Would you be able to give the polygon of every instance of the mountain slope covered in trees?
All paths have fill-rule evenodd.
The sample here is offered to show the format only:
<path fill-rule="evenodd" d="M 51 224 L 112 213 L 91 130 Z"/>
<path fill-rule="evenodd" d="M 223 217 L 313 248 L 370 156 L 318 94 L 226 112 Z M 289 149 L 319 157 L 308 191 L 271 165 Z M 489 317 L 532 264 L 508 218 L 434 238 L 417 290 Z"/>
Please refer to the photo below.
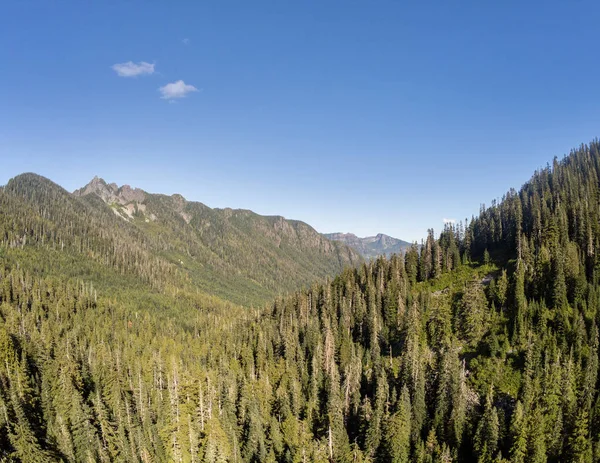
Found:
<path fill-rule="evenodd" d="M 411 243 L 383 234 L 361 238 L 351 233 L 330 233 L 323 236 L 333 241 L 337 241 L 345 244 L 358 252 L 362 256 L 367 259 L 372 259 L 381 256 L 391 257 L 394 254 L 400 254 L 411 246 Z"/>
<path fill-rule="evenodd" d="M 244 305 L 263 304 L 277 295 L 295 290 L 318 279 L 337 274 L 346 266 L 360 263 L 361 257 L 349 248 L 321 237 L 313 228 L 303 222 L 287 220 L 282 217 L 265 217 L 246 210 L 212 209 L 200 203 L 187 201 L 179 195 L 170 196 L 149 194 L 141 190 L 107 184 L 97 177 L 85 187 L 71 194 L 49 180 L 33 174 L 25 174 L 12 179 L 0 192 L 0 211 L 6 218 L 3 243 L 10 248 L 37 249 L 50 255 L 59 253 L 60 260 L 73 259 L 85 266 L 94 264 L 115 269 L 122 274 L 134 274 L 155 286 L 189 287 Z M 57 272 L 73 272 L 71 264 Z"/>
<path fill-rule="evenodd" d="M 41 263 L 39 246 L 8 238 L 46 224 L 44 209 L 31 210 L 41 217 L 17 224 L 2 197 L 4 236 L 0 250 L 0 363 L 0 458 L 6 461 L 199 462 L 590 462 L 600 461 L 600 397 L 598 391 L 598 336 L 600 288 L 600 142 L 594 141 L 538 172 L 518 192 L 513 189 L 467 224 L 448 225 L 437 238 L 432 230 L 421 248 L 413 245 L 404 256 L 380 258 L 290 296 L 279 298 L 265 309 L 244 309 L 203 297 L 191 285 L 179 285 L 178 274 L 156 270 L 165 277 L 146 280 L 138 267 L 146 257 L 137 247 L 108 269 L 123 276 L 118 279 L 105 278 L 102 289 L 94 290 L 87 275 L 47 275 L 45 269 L 62 263 Z M 70 245 L 102 256 L 103 236 L 88 242 L 78 232 Z M 39 201 L 35 188 L 19 206 L 26 208 Z"/>

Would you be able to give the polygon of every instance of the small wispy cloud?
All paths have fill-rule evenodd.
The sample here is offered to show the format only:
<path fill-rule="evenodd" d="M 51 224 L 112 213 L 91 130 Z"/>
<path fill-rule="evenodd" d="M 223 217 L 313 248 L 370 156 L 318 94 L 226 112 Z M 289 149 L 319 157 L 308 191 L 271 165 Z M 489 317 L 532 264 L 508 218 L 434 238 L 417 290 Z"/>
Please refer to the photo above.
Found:
<path fill-rule="evenodd" d="M 185 45 L 189 45 L 190 43 L 190 39 L 188 38 L 184 38 L 183 40 L 182 38 L 182 43 Z"/>
<path fill-rule="evenodd" d="M 186 97 L 189 93 L 198 92 L 198 89 L 191 85 L 185 84 L 184 80 L 179 80 L 172 83 L 167 84 L 163 86 L 158 89 L 161 94 L 163 99 L 169 100 Z"/>
<path fill-rule="evenodd" d="M 148 63 L 144 61 L 137 63 L 130 61 L 125 63 L 120 63 L 114 64 L 111 68 L 121 77 L 135 77 L 141 75 L 149 75 L 154 73 L 155 64 Z"/>
<path fill-rule="evenodd" d="M 454 224 L 456 223 L 456 219 L 450 218 L 443 218 L 443 223 L 446 224 Z"/>

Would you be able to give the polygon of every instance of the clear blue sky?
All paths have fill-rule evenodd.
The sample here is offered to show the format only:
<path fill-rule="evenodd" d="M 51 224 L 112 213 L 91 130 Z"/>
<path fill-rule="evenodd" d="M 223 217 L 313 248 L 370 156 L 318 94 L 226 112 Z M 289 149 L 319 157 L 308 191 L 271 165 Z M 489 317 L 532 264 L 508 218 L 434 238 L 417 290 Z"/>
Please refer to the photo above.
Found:
<path fill-rule="evenodd" d="M 98 175 L 110 182 L 127 183 L 153 192 L 178 193 L 213 207 L 237 207 L 304 220 L 322 232 L 345 231 L 365 235 L 381 232 L 409 240 L 421 239 L 429 226 L 440 231 L 443 218 L 463 219 L 477 213 L 480 204 L 501 196 L 509 187 L 519 187 L 535 169 L 600 134 L 600 67 L 596 18 L 600 17 L 600 1 L 528 2 L 272 1 L 50 1 L 4 0 L 0 5 L 0 184 L 25 171 L 39 172 L 72 191 Z M 144 72 L 136 77 L 121 77 L 115 69 Z"/>

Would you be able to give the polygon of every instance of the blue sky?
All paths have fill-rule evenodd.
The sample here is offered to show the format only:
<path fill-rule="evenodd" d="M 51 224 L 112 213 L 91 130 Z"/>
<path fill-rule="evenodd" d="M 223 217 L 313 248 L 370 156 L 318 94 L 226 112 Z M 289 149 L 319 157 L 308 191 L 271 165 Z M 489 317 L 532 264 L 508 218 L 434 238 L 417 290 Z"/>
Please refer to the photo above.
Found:
<path fill-rule="evenodd" d="M 599 135 L 600 64 L 598 60 L 598 36 L 592 20 L 600 14 L 599 2 L 515 2 L 283 1 L 262 2 L 109 1 L 90 2 L 4 0 L 0 6 L 0 184 L 25 171 L 39 172 L 72 191 L 98 175 L 110 182 L 127 183 L 152 192 L 179 193 L 213 207 L 237 207 L 304 220 L 323 232 L 343 231 L 366 235 L 382 232 L 410 241 L 422 238 L 430 226 L 439 232 L 443 218 L 465 219 L 512 187 L 518 188 L 540 166 Z M 122 73 L 146 71 L 138 76 L 118 76 Z"/>

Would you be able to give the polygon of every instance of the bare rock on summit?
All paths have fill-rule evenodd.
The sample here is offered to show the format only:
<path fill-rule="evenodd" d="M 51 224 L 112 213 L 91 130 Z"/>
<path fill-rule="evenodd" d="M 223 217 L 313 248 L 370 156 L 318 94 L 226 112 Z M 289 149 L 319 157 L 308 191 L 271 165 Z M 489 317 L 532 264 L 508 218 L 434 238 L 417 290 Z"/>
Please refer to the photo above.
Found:
<path fill-rule="evenodd" d="M 145 198 L 145 193 L 140 189 L 136 188 L 132 188 L 128 185 L 123 185 L 119 190 L 118 194 L 121 198 L 127 202 L 135 202 L 142 203 Z"/>
<path fill-rule="evenodd" d="M 102 179 L 97 176 L 95 176 L 87 185 L 73 192 L 74 196 L 85 196 L 91 194 L 96 194 L 106 203 L 110 204 L 114 203 L 124 205 L 134 202 L 139 203 L 143 203 L 146 196 L 143 190 L 136 188 L 132 188 L 128 185 L 124 185 L 119 188 L 117 184 L 114 183 L 108 184 Z"/>

